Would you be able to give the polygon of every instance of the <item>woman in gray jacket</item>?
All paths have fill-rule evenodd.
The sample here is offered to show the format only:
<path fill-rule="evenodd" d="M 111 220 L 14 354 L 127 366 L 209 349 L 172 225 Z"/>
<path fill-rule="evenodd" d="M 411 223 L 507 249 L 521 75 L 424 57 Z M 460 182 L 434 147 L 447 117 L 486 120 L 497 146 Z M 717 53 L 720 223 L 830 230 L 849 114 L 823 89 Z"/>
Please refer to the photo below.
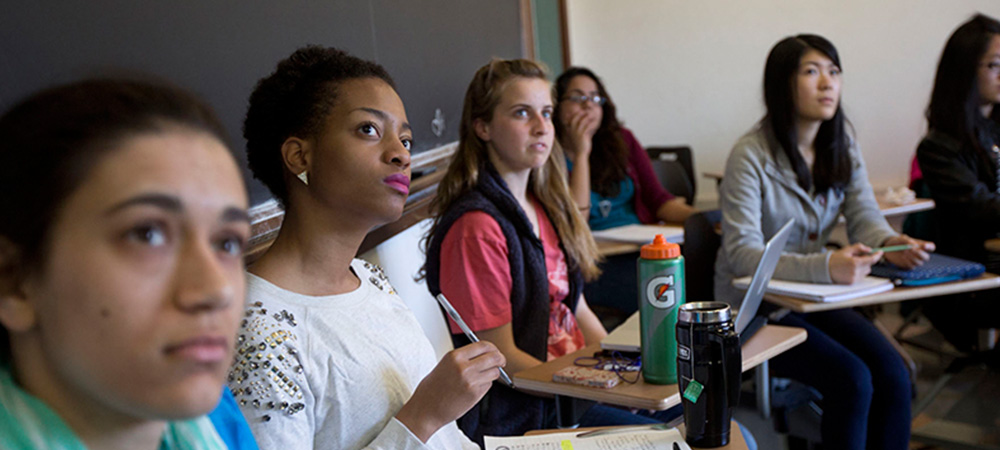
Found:
<path fill-rule="evenodd" d="M 795 219 L 793 231 L 773 277 L 780 279 L 816 283 L 850 284 L 869 274 L 870 266 L 883 257 L 881 252 L 871 253 L 872 247 L 912 243 L 914 249 L 883 255 L 897 266 L 912 267 L 924 262 L 934 245 L 893 232 L 878 209 L 858 147 L 846 131 L 844 115 L 840 107 L 840 62 L 836 49 L 829 41 L 817 35 L 801 35 L 783 39 L 771 50 L 765 67 L 764 94 L 767 113 L 757 126 L 737 142 L 728 159 L 720 193 L 723 222 L 723 241 L 716 264 L 715 297 L 737 307 L 743 294 L 732 287 L 732 278 L 750 275 L 761 256 L 765 243 L 790 217 Z M 775 372 L 813 386 L 823 394 L 822 441 L 826 448 L 851 449 L 907 449 L 909 436 L 911 391 L 908 373 L 900 357 L 869 321 L 851 309 L 808 314 L 788 314 L 777 322 L 808 329 L 808 341 L 772 361 Z M 824 247 L 841 213 L 847 218 L 847 229 L 852 245 L 831 252 Z"/>

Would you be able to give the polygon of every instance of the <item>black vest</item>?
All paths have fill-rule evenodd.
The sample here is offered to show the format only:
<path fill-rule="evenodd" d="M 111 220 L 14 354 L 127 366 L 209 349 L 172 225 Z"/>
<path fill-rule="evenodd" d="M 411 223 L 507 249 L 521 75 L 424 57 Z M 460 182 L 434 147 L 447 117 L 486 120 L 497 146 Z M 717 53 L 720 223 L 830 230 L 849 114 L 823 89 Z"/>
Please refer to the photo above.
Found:
<path fill-rule="evenodd" d="M 442 216 L 429 242 L 426 265 L 427 285 L 432 295 L 440 294 L 440 259 L 441 245 L 450 228 L 464 213 L 482 210 L 496 220 L 505 236 L 512 283 L 511 298 L 513 337 L 518 348 L 542 361 L 546 361 L 549 318 L 549 286 L 542 243 L 535 235 L 526 215 L 492 165 L 488 163 L 481 167 L 477 186 L 457 200 Z M 459 427 L 473 440 L 482 445 L 484 435 L 521 435 L 530 430 L 544 427 L 545 410 L 552 410 L 552 401 L 513 390 L 496 381 L 484 398 L 458 421 Z M 573 312 L 581 294 L 583 279 L 577 265 L 571 261 L 566 261 L 570 267 L 570 291 L 564 302 Z M 453 334 L 452 339 L 456 348 L 469 344 L 469 340 L 462 334 Z"/>

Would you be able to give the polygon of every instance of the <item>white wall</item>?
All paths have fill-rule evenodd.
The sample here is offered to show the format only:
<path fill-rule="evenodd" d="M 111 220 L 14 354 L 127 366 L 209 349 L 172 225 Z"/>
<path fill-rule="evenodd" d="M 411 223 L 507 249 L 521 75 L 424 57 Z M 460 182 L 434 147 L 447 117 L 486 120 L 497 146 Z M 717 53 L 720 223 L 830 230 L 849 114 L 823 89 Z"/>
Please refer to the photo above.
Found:
<path fill-rule="evenodd" d="M 910 160 L 926 127 L 923 117 L 939 55 L 950 32 L 977 11 L 1000 18 L 1000 0 L 842 0 L 838 2 L 807 0 L 568 0 L 569 41 L 572 64 L 591 67 L 603 79 L 618 108 L 619 116 L 645 146 L 689 144 L 695 152 L 699 205 L 714 206 L 717 196 L 714 183 L 700 176 L 702 171 L 721 171 L 732 144 L 764 114 L 761 88 L 764 62 L 771 47 L 783 37 L 804 32 L 823 35 L 838 47 L 844 71 L 843 102 L 845 112 L 856 128 L 874 187 L 906 185 Z"/>

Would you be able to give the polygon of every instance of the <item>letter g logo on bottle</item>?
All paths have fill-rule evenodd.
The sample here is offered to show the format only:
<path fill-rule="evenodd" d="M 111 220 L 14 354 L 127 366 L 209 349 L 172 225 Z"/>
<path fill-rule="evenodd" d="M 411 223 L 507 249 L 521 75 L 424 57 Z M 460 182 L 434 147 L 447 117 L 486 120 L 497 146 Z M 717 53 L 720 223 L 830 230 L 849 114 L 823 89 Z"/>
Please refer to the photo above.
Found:
<path fill-rule="evenodd" d="M 669 275 L 651 278 L 646 285 L 645 292 L 647 301 L 656 308 L 661 309 L 667 309 L 672 308 L 675 304 L 674 275 Z"/>

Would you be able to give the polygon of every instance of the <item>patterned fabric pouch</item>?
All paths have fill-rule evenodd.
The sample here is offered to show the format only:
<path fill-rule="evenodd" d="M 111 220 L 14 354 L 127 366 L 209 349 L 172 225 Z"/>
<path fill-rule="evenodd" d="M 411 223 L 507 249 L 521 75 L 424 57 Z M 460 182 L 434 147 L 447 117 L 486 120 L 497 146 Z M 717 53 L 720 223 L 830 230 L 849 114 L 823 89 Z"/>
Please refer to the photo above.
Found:
<path fill-rule="evenodd" d="M 922 286 L 942 283 L 976 277 L 985 272 L 985 265 L 939 254 L 932 253 L 929 260 L 922 265 L 910 270 L 905 270 L 883 260 L 883 261 L 871 267 L 871 276 L 891 279 L 896 286 Z"/>

